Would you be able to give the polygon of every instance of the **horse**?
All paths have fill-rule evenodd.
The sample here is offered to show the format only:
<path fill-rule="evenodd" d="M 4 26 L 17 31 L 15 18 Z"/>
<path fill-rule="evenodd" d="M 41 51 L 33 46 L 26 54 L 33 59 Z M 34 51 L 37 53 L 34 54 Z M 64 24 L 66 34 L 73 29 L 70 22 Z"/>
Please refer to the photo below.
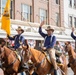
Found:
<path fill-rule="evenodd" d="M 69 64 L 74 73 L 74 75 L 76 75 L 76 54 L 70 42 L 68 40 L 66 43 L 65 41 L 66 48 L 64 49 L 68 52 L 69 58 Z"/>
<path fill-rule="evenodd" d="M 24 62 L 26 62 L 26 61 L 30 56 L 30 60 L 33 62 L 33 66 L 35 73 L 36 71 L 37 75 L 43 75 L 50 74 L 51 71 L 51 75 L 54 75 L 53 71 L 54 69 L 53 65 L 51 65 L 53 64 L 49 62 L 46 57 L 44 53 L 38 50 L 28 47 L 23 46 L 23 50 L 25 50 L 25 54 L 26 53 L 24 57 Z M 59 67 L 58 67 L 62 72 L 61 71 L 62 75 L 67 75 L 67 68 L 66 59 L 64 55 L 61 56 L 61 57 L 63 61 L 63 64 Z M 28 55 L 29 53 L 29 57 Z M 30 73 L 30 75 L 31 75 L 31 74 Z"/>
<path fill-rule="evenodd" d="M 21 62 L 17 57 L 16 53 L 10 49 L 5 46 L 6 41 L 5 43 L 4 39 L 0 38 L 0 60 L 2 63 L 2 67 L 1 67 L 4 73 L 4 75 L 16 75 L 20 72 L 19 71 L 21 65 Z"/>

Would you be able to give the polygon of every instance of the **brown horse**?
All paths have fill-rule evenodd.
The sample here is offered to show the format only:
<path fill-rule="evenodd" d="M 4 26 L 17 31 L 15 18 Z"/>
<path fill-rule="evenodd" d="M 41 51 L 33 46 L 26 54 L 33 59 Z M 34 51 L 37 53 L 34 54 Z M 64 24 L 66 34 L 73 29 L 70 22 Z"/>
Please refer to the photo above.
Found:
<path fill-rule="evenodd" d="M 53 72 L 53 68 L 54 69 L 52 64 L 50 64 L 46 58 L 45 53 L 44 55 L 41 51 L 31 48 L 28 47 L 27 49 L 24 45 L 23 48 L 24 49 L 26 54 L 25 55 L 25 59 L 24 57 L 26 63 L 26 60 L 30 57 L 32 62 L 33 62 L 34 67 L 35 71 L 38 75 L 45 75 L 50 73 L 51 72 L 52 74 L 53 75 L 55 74 L 52 73 Z M 61 57 L 63 61 L 63 65 L 59 67 L 62 71 L 62 75 L 68 75 L 67 74 L 67 70 L 66 59 L 64 55 L 61 56 Z M 30 56 L 27 55 L 30 54 Z M 66 74 L 64 74 L 64 73 L 65 73 Z"/>
<path fill-rule="evenodd" d="M 17 56 L 14 51 L 11 50 L 5 46 L 5 42 L 4 39 L 0 39 L 0 59 L 2 63 L 2 68 L 4 72 L 4 75 L 17 75 L 17 74 L 19 71 L 20 65 L 20 61 L 17 57 Z"/>
<path fill-rule="evenodd" d="M 70 66 L 74 73 L 74 75 L 76 75 L 76 53 L 75 53 L 73 48 L 71 44 L 69 43 L 71 42 L 65 42 L 66 47 L 66 51 L 68 51 L 69 58 L 69 62 Z"/>

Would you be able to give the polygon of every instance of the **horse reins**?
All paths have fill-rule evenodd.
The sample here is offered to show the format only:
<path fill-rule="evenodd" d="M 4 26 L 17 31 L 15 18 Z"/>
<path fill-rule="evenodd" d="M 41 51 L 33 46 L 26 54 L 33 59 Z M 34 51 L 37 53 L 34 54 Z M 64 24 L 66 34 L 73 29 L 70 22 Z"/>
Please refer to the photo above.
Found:
<path fill-rule="evenodd" d="M 11 67 L 16 61 L 18 59 L 16 59 L 9 65 L 7 65 L 9 66 L 5 68 L 7 68 Z M 9 56 L 13 51 L 10 51 L 9 55 L 8 54 L 7 59 Z M 4 50 L 3 50 L 0 56 L 1 57 L 4 51 L 5 53 L 5 50 Z"/>
<path fill-rule="evenodd" d="M 42 63 L 43 63 L 46 58 L 45 56 L 44 60 L 43 58 L 40 63 L 36 66 L 35 67 L 36 63 L 33 64 L 35 65 L 33 65 L 35 69 L 35 70 L 39 70 L 38 69 Z M 39 59 L 42 54 L 42 52 L 41 52 L 38 58 Z M 35 56 L 31 53 L 30 51 L 31 55 Z M 30 48 L 30 50 L 31 50 L 31 49 Z"/>

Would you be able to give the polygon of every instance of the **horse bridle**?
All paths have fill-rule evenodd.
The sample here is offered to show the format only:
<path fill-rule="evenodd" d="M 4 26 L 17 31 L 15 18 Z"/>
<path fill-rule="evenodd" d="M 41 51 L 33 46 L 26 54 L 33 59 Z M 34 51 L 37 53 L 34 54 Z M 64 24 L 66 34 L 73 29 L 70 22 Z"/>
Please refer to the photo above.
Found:
<path fill-rule="evenodd" d="M 71 62 L 70 63 L 70 64 L 74 64 L 75 61 L 76 63 L 76 59 L 75 59 Z M 71 56 L 73 55 L 69 55 L 69 58 L 73 57 Z M 70 45 L 68 44 L 65 46 L 68 47 Z M 70 50 L 67 51 L 70 52 Z"/>
<path fill-rule="evenodd" d="M 38 70 L 38 69 L 42 63 L 43 63 L 46 58 L 47 57 L 44 57 L 41 62 L 36 65 L 36 63 L 33 63 L 33 66 L 35 71 Z M 43 52 L 41 52 L 38 58 L 38 60 L 41 56 Z M 30 48 L 30 51 L 29 51 L 31 54 L 33 57 L 34 55 L 30 52 L 31 51 L 31 50 Z"/>
<path fill-rule="evenodd" d="M 0 62 L 1 66 L 5 63 L 5 60 L 2 59 L 4 58 L 3 55 L 5 52 L 4 48 L 3 47 L 1 48 L 2 54 L 1 52 L 0 57 L 1 61 L 0 59 L 1 63 Z M 15 59 L 11 64 L 6 67 L 7 68 L 11 67 L 16 61 L 18 59 Z M 8 58 L 13 51 L 11 51 L 7 57 Z"/>

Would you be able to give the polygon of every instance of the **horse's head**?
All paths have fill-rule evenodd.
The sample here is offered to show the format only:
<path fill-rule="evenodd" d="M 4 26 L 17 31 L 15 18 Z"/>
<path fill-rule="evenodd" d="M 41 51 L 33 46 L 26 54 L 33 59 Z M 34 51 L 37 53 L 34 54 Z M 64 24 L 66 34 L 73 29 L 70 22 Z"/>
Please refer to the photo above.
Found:
<path fill-rule="evenodd" d="M 3 51 L 3 48 L 6 43 L 4 39 L 2 38 L 0 38 L 0 55 Z"/>
<path fill-rule="evenodd" d="M 4 46 L 6 43 L 4 39 L 2 38 L 0 38 L 0 61 L 3 61 L 5 51 L 4 50 Z M 0 62 L 0 66 L 1 68 L 1 64 Z"/>
<path fill-rule="evenodd" d="M 70 51 L 72 47 L 70 42 L 68 41 L 66 41 L 65 44 L 65 49 L 66 51 Z"/>
<path fill-rule="evenodd" d="M 29 49 L 29 45 L 28 44 L 26 45 L 22 45 L 23 50 L 27 53 L 28 53 Z"/>
<path fill-rule="evenodd" d="M 24 52 L 24 56 L 25 62 L 29 60 L 30 56 L 30 49 L 28 45 L 25 46 L 24 44 L 22 47 Z"/>
<path fill-rule="evenodd" d="M 3 47 L 6 43 L 4 39 L 2 38 L 0 38 L 0 46 Z"/>

